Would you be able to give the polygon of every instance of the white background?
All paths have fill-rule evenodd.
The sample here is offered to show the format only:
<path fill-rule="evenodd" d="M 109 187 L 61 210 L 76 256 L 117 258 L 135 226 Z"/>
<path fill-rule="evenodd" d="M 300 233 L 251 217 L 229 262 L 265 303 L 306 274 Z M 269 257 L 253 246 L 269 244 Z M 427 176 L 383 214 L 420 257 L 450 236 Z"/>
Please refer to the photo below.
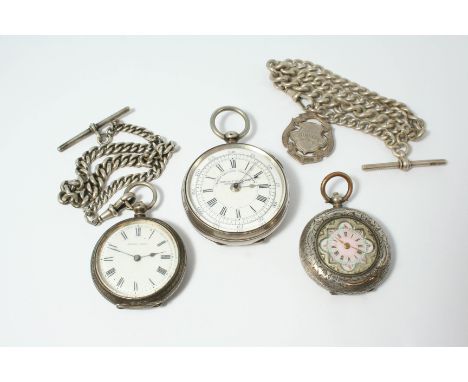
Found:
<path fill-rule="evenodd" d="M 466 91 L 468 84 L 468 39 L 452 37 L 378 37 L 230 38 L 226 37 L 118 38 L 5 38 L 0 38 L 0 104 L 2 108 L 2 138 L 0 142 L 2 170 L 3 251 L 0 278 L 5 292 L 0 323 L 0 343 L 6 345 L 468 345 L 468 255 L 465 224 L 467 216 Z M 188 249 L 189 266 L 183 287 L 165 307 L 146 311 L 119 311 L 101 297 L 92 285 L 89 269 L 90 254 L 100 235 L 120 218 L 96 228 L 84 222 L 81 211 L 59 204 L 56 199 L 61 181 L 74 178 L 74 160 L 96 142 L 92 137 L 63 153 L 56 152 L 57 145 L 126 104 L 136 109 L 125 121 L 145 126 L 180 145 L 163 176 L 156 183 L 164 197 L 152 215 L 167 221 L 179 231 Z M 291 200 L 288 216 L 278 231 L 266 243 L 240 248 L 220 247 L 201 237 L 190 224 L 181 205 L 180 190 L 185 171 L 200 153 L 222 142 L 210 132 L 209 117 L 214 109 L 227 103 L 246 109 L 253 121 L 253 132 L 243 141 L 264 148 L 281 160 L 290 182 Z M 424 139 L 414 144 L 411 159 L 446 158 L 450 163 L 444 167 L 414 169 L 409 171 L 362 172 L 360 164 L 394 160 L 381 140 L 340 126 L 335 128 L 336 147 L 333 155 L 318 164 L 301 166 L 287 155 L 281 143 L 281 132 L 300 110 L 287 95 L 272 87 L 265 64 L 269 58 L 307 58 L 384 95 L 404 102 L 427 122 L 428 131 Z M 394 263 L 389 278 L 376 292 L 358 296 L 331 296 L 307 277 L 298 258 L 298 240 L 303 228 L 312 216 L 326 208 L 318 188 L 325 174 L 337 170 L 348 172 L 355 182 L 355 192 L 348 205 L 372 214 L 390 234 Z M 235 128 L 239 122 L 234 116 L 225 120 L 229 128 Z"/>

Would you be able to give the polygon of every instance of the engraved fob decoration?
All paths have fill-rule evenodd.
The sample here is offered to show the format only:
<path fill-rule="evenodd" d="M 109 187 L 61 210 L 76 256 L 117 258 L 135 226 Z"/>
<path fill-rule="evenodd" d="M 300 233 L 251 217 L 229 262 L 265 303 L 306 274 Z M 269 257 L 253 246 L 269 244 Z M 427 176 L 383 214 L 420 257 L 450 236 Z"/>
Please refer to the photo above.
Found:
<path fill-rule="evenodd" d="M 293 119 L 283 133 L 282 138 L 283 145 L 287 148 L 289 154 L 298 161 L 303 164 L 314 163 L 322 160 L 325 156 L 329 156 L 334 147 L 333 131 L 330 124 L 316 113 L 310 111 L 306 111 Z"/>
<path fill-rule="evenodd" d="M 321 192 L 326 202 L 333 204 L 333 208 L 322 212 L 314 217 L 304 228 L 300 241 L 300 255 L 303 266 L 310 277 L 333 294 L 354 294 L 366 292 L 373 290 L 382 282 L 388 270 L 391 256 L 387 236 L 375 220 L 365 213 L 359 210 L 342 207 L 351 195 L 353 187 L 351 179 L 347 174 L 340 172 L 333 172 L 325 177 L 321 185 Z M 327 195 L 325 187 L 329 180 L 335 177 L 342 177 L 348 182 L 348 189 L 346 195 L 342 196 L 335 192 L 331 197 Z"/>
<path fill-rule="evenodd" d="M 169 298 L 179 285 L 184 275 L 186 263 L 186 255 L 182 241 L 174 229 L 166 223 L 160 220 L 146 217 L 145 212 L 151 208 L 156 201 L 156 193 L 154 189 L 149 183 L 139 182 L 128 187 L 120 200 L 112 206 L 116 212 L 125 208 L 130 208 L 136 213 L 134 217 L 120 222 L 108 229 L 99 240 L 94 249 L 91 262 L 92 277 L 96 287 L 105 298 L 120 308 L 138 308 L 155 307 L 160 305 Z M 149 205 L 135 201 L 135 194 L 130 190 L 138 186 L 147 186 L 153 191 L 154 198 Z"/>
<path fill-rule="evenodd" d="M 210 149 L 196 159 L 189 169 L 184 180 L 182 192 L 183 203 L 190 220 L 203 236 L 219 244 L 236 245 L 245 245 L 257 242 L 267 237 L 279 226 L 286 212 L 289 197 L 287 181 L 281 165 L 273 156 L 255 146 L 239 143 L 237 142 L 249 132 L 250 124 L 247 114 L 237 107 L 225 106 L 216 110 L 211 117 L 211 128 L 216 135 L 227 142 Z M 231 132 L 222 133 L 215 125 L 216 117 L 223 111 L 232 111 L 238 114 L 244 119 L 245 127 L 241 133 Z"/>

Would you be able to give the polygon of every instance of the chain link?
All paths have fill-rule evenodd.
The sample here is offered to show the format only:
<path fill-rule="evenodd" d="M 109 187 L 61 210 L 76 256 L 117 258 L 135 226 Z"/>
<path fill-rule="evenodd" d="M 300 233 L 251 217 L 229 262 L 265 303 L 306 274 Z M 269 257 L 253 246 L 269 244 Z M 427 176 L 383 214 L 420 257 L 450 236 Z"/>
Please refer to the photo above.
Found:
<path fill-rule="evenodd" d="M 107 203 L 117 191 L 137 182 L 149 182 L 160 177 L 176 148 L 175 143 L 171 141 L 167 142 L 161 137 L 142 127 L 123 123 L 119 121 L 114 121 L 104 134 L 97 136 L 100 146 L 96 146 L 85 152 L 76 162 L 76 179 L 64 181 L 61 186 L 61 190 L 58 196 L 59 200 L 62 204 L 70 204 L 76 208 L 82 208 L 88 222 L 94 225 L 100 224 L 99 211 L 103 205 Z M 144 167 L 150 169 L 145 172 L 123 176 L 116 180 L 106 187 L 106 182 L 113 172 L 123 167 Z M 121 131 L 143 137 L 149 143 L 111 143 L 113 137 Z M 106 158 L 96 166 L 94 172 L 91 169 L 92 163 L 101 158 Z"/>
<path fill-rule="evenodd" d="M 326 120 L 330 123 L 352 128 L 380 138 L 398 159 L 398 160 L 409 163 L 407 156 L 410 150 L 409 141 L 414 141 L 418 139 L 424 134 L 425 128 L 424 121 L 416 116 L 405 104 L 379 95 L 324 68 L 309 61 L 295 60 L 287 60 L 282 61 L 269 60 L 267 66 L 270 71 L 270 77 L 276 87 L 290 95 L 294 101 L 300 103 L 305 110 L 311 110 Z"/>

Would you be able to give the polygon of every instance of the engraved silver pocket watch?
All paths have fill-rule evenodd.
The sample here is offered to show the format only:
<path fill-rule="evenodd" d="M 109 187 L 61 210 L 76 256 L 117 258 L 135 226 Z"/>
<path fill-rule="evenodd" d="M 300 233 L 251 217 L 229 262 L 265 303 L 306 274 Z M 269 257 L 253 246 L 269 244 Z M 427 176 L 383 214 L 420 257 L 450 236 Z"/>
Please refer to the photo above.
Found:
<path fill-rule="evenodd" d="M 342 204 L 348 200 L 353 190 L 352 180 L 347 174 L 340 172 L 333 172 L 325 177 L 321 185 L 321 193 L 327 203 L 333 204 L 333 208 L 322 212 L 315 216 L 304 228 L 300 241 L 300 256 L 302 264 L 308 275 L 320 285 L 334 294 L 354 294 L 367 292 L 376 289 L 382 282 L 389 268 L 391 256 L 387 237 L 385 233 L 376 221 L 364 212 L 354 209 L 342 207 Z M 343 196 L 335 192 L 331 197 L 326 194 L 326 186 L 329 180 L 335 177 L 341 177 L 345 179 L 348 185 L 347 193 Z"/>
<path fill-rule="evenodd" d="M 134 210 L 135 216 L 115 224 L 104 233 L 95 246 L 91 261 L 91 267 L 92 277 L 96 287 L 105 298 L 120 308 L 136 308 L 155 307 L 160 305 L 172 295 L 181 282 L 186 268 L 186 256 L 183 243 L 176 231 L 168 224 L 160 220 L 146 217 L 145 213 L 156 203 L 156 191 L 149 183 L 139 182 L 128 186 L 122 197 L 107 210 L 113 215 L 126 208 Z M 153 193 L 153 200 L 147 205 L 140 201 L 136 201 L 136 195 L 130 191 L 137 186 L 145 186 L 151 189 Z"/>
<path fill-rule="evenodd" d="M 287 180 L 280 162 L 272 156 L 258 147 L 237 142 L 249 133 L 250 123 L 247 114 L 237 107 L 225 106 L 214 110 L 210 122 L 213 133 L 227 143 L 212 148 L 200 155 L 190 167 L 185 177 L 182 189 L 182 196 L 184 207 L 191 222 L 202 235 L 218 244 L 235 245 L 247 245 L 263 240 L 277 228 L 283 219 L 287 208 L 289 196 Z M 223 134 L 216 126 L 216 117 L 224 111 L 232 111 L 244 118 L 245 126 L 241 133 L 230 131 Z"/>
<path fill-rule="evenodd" d="M 165 222 L 145 216 L 146 212 L 153 207 L 157 199 L 156 190 L 149 182 L 160 177 L 175 150 L 175 144 L 142 127 L 124 123 L 116 119 L 131 110 L 127 107 L 91 126 L 59 147 L 59 151 L 63 151 L 93 133 L 97 135 L 99 144 L 84 153 L 76 162 L 76 170 L 77 178 L 63 182 L 59 196 L 59 202 L 83 209 L 87 222 L 93 225 L 99 225 L 108 220 L 119 215 L 126 208 L 134 211 L 135 217 L 116 223 L 104 233 L 97 243 L 92 254 L 91 267 L 92 278 L 97 289 L 105 298 L 120 308 L 147 308 L 159 306 L 169 298 L 181 283 L 186 267 L 186 255 L 183 243 L 176 231 Z M 146 168 L 147 171 L 123 176 L 106 185 L 107 181 L 114 171 L 126 167 Z M 146 139 L 147 143 L 118 142 L 112 144 L 112 138 L 121 131 Z M 138 187 L 148 187 L 153 193 L 152 201 L 148 204 L 138 201 L 133 190 Z M 110 205 L 103 213 L 98 213 L 116 192 L 125 188 L 124 193 L 115 203 Z M 92 164 L 99 159 L 104 159 L 91 170 Z M 105 134 L 100 131 L 106 125 L 110 125 Z"/>

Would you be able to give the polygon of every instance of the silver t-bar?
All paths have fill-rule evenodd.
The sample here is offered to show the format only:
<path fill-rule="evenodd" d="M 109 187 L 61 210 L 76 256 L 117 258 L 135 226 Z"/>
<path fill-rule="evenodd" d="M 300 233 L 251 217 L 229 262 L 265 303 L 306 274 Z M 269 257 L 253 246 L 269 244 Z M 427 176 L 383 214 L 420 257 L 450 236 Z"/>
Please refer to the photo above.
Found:
<path fill-rule="evenodd" d="M 444 159 L 434 159 L 432 160 L 424 160 L 408 161 L 408 166 L 404 168 L 403 162 L 390 162 L 384 163 L 368 164 L 362 165 L 362 169 L 367 171 L 371 170 L 394 169 L 402 169 L 407 171 L 413 167 L 424 167 L 431 166 L 444 165 L 448 162 Z"/>
<path fill-rule="evenodd" d="M 127 106 L 97 123 L 93 124 L 87 129 L 77 135 L 64 143 L 58 147 L 58 151 L 62 152 L 87 137 L 95 133 L 101 128 L 122 116 L 126 114 L 130 111 L 130 107 Z"/>

